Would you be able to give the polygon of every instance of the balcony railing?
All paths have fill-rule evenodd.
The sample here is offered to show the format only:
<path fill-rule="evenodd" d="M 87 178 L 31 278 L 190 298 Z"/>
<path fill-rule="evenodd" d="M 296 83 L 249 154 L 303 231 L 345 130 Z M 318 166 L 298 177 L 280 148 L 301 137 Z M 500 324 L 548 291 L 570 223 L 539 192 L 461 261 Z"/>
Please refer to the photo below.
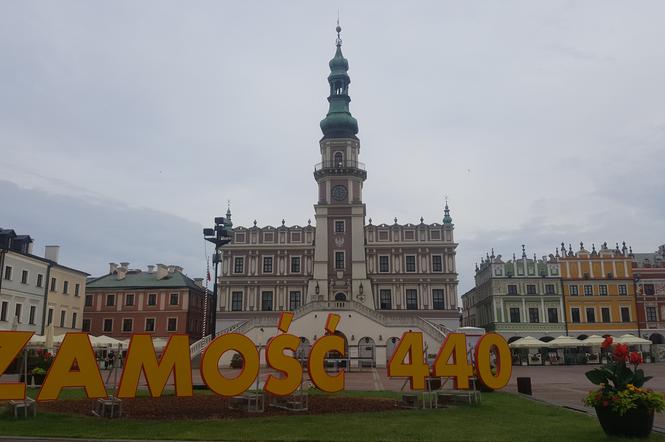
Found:
<path fill-rule="evenodd" d="M 319 163 L 315 165 L 315 172 L 325 169 L 340 169 L 340 170 L 349 168 L 353 168 L 362 170 L 366 170 L 365 168 L 365 164 L 361 162 L 348 160 L 346 161 L 327 161 Z"/>

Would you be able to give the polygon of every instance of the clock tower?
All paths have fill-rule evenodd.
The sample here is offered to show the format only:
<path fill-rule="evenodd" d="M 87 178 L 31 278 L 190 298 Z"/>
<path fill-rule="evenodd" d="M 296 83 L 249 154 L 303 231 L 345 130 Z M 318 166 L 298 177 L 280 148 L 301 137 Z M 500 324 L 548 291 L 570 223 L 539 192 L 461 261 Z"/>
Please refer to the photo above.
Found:
<path fill-rule="evenodd" d="M 342 54 L 341 26 L 337 25 L 336 53 L 329 63 L 330 73 L 328 80 L 330 91 L 328 99 L 329 111 L 320 124 L 324 136 L 320 141 L 321 162 L 315 166 L 314 177 L 318 186 L 318 202 L 315 206 L 316 231 L 313 270 L 313 279 L 309 282 L 308 295 L 310 301 L 356 301 L 374 309 L 371 283 L 367 277 L 367 267 L 365 251 L 365 205 L 362 198 L 362 188 L 367 175 L 364 165 L 358 161 L 360 146 L 357 136 L 358 126 L 356 119 L 350 113 L 348 62 Z"/>

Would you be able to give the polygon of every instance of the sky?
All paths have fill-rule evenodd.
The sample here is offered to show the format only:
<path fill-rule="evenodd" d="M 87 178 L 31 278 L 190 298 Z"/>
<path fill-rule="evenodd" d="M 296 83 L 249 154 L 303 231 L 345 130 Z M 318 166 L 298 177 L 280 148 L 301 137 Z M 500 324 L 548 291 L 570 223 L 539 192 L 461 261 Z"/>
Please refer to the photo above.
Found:
<path fill-rule="evenodd" d="M 368 167 L 363 196 L 373 223 L 440 222 L 447 194 L 454 222 L 460 295 L 473 287 L 474 263 L 492 249 L 508 258 L 525 244 L 528 255 L 550 255 L 561 242 L 586 245 L 626 241 L 635 251 L 650 252 L 665 242 L 665 26 L 665 1 L 500 1 L 364 2 L 80 1 L 43 2 L 19 0 L 0 3 L 0 226 L 35 237 L 35 253 L 42 254 L 44 244 L 60 244 L 60 262 L 98 276 L 108 271 L 108 262 L 128 261 L 135 268 L 157 263 L 181 265 L 191 277 L 204 276 L 207 250 L 200 230 L 225 213 L 230 199 L 234 225 L 304 225 L 313 218 L 316 190 L 312 167 L 319 161 L 320 121 L 327 113 L 328 62 L 333 55 L 338 8 L 345 56 L 349 61 L 351 110 L 359 124 L 360 158 Z"/>

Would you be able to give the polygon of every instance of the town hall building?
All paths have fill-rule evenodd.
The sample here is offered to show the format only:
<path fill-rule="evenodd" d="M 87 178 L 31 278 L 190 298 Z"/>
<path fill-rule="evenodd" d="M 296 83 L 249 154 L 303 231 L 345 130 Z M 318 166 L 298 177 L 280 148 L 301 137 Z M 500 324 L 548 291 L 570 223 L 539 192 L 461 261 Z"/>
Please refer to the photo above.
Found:
<path fill-rule="evenodd" d="M 441 223 L 425 223 L 422 218 L 416 223 L 375 224 L 366 220 L 366 207 L 363 197 L 363 186 L 369 174 L 361 161 L 357 122 L 350 112 L 348 62 L 342 52 L 338 25 L 335 55 L 330 62 L 328 113 L 320 124 L 323 136 L 319 143 L 321 160 L 314 168 L 314 178 L 318 191 L 318 200 L 314 206 L 314 223 L 287 226 L 284 220 L 277 226 L 232 227 L 232 243 L 222 248 L 222 262 L 218 293 L 217 333 L 235 331 L 247 334 L 260 345 L 276 333 L 277 319 L 281 311 L 295 311 L 295 317 L 289 332 L 300 336 L 304 349 L 324 332 L 324 325 L 328 312 L 342 315 L 338 330 L 346 340 L 351 364 L 369 364 L 383 366 L 404 331 L 422 331 L 430 353 L 436 353 L 446 334 L 460 325 L 457 295 L 458 276 L 455 264 L 456 245 L 453 234 L 454 228 L 447 201 Z"/>

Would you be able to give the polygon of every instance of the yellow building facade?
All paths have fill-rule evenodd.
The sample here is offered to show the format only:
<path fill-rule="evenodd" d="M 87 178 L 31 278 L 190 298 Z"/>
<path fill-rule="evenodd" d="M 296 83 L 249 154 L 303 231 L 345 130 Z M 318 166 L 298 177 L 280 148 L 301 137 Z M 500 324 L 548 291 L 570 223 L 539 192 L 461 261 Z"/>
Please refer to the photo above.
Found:
<path fill-rule="evenodd" d="M 560 267 L 568 332 L 572 336 L 609 334 L 617 336 L 628 333 L 638 334 L 638 328 L 632 267 L 632 259 L 625 245 L 620 250 L 618 243 L 615 249 L 608 248 L 605 242 L 597 252 L 594 245 L 591 251 L 585 249 L 583 243 L 580 243 L 580 249 L 574 253 L 570 244 L 567 252 L 562 244 L 563 255 L 560 259 Z"/>

